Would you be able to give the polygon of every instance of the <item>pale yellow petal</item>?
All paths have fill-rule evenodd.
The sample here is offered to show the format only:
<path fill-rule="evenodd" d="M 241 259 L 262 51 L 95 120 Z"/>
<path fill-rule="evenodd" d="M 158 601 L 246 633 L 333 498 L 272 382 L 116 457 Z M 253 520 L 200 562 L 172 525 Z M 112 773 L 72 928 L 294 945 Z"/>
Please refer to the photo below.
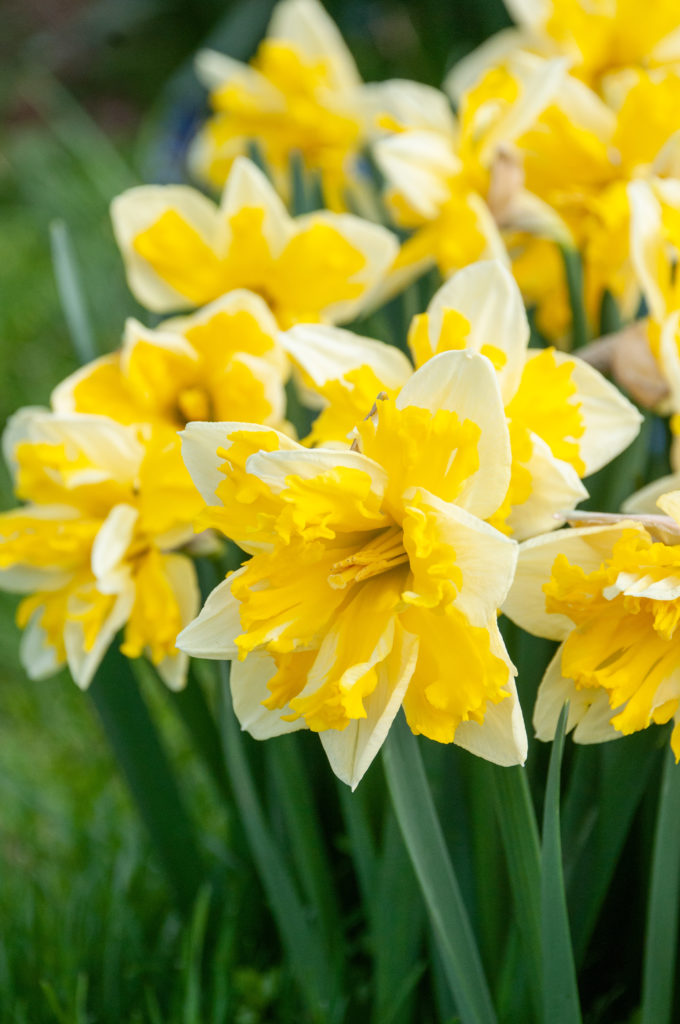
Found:
<path fill-rule="evenodd" d="M 231 589 L 235 579 L 243 574 L 242 569 L 230 575 L 212 590 L 197 617 L 187 624 L 177 637 L 177 647 L 190 656 L 214 660 L 230 660 L 238 657 L 238 650 L 234 643 L 235 637 L 241 634 L 242 628 L 239 613 L 239 602 L 233 597 Z"/>
<path fill-rule="evenodd" d="M 546 598 L 543 588 L 550 578 L 553 564 L 559 554 L 563 554 L 574 564 L 581 566 L 586 573 L 596 570 L 611 554 L 612 548 L 625 529 L 638 529 L 643 532 L 642 528 L 633 521 L 624 520 L 617 524 L 560 530 L 554 533 L 530 539 L 521 544 L 515 577 L 502 610 L 511 620 L 532 634 L 556 640 L 563 640 L 573 630 L 573 621 L 564 614 L 546 612 Z"/>
<path fill-rule="evenodd" d="M 403 387 L 396 401 L 399 410 L 411 405 L 429 409 L 435 414 L 439 408 L 454 411 L 461 420 L 469 420 L 479 426 L 481 433 L 478 448 L 479 470 L 470 476 L 458 501 L 461 506 L 483 519 L 492 516 L 503 501 L 509 485 L 511 458 L 508 431 L 496 373 L 488 359 L 475 353 L 464 351 L 452 351 L 437 355 L 424 364 Z"/>
<path fill-rule="evenodd" d="M 332 769 L 337 776 L 354 790 L 379 751 L 398 711 L 414 670 L 417 659 L 418 638 L 406 632 L 399 627 L 390 654 L 378 671 L 378 684 L 364 702 L 367 717 L 351 722 L 343 731 L 327 730 L 319 735 Z"/>

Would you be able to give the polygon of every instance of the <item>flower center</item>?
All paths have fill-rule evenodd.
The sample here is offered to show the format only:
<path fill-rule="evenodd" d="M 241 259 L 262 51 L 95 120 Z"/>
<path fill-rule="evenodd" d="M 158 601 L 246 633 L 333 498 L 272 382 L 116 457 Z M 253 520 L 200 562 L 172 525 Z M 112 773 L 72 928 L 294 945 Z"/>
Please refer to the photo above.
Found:
<path fill-rule="evenodd" d="M 365 580 L 388 571 L 408 561 L 408 556 L 404 548 L 402 528 L 396 524 L 379 532 L 366 544 L 356 552 L 332 565 L 328 578 L 329 585 L 335 589 L 343 589 L 353 583 Z"/>

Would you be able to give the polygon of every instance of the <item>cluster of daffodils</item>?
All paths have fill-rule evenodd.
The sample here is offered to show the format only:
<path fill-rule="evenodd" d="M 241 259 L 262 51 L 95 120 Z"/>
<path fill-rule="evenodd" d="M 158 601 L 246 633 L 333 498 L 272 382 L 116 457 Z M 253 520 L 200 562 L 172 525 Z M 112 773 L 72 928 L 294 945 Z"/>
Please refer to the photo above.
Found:
<path fill-rule="evenodd" d="M 589 478 L 635 441 L 643 416 L 623 392 L 680 426 L 680 148 L 673 113 L 680 98 L 680 32 L 671 0 L 647 12 L 642 27 L 627 1 L 547 0 L 510 5 L 520 27 L 501 33 L 455 67 L 441 91 L 410 81 L 364 84 L 340 35 L 316 0 L 282 0 L 250 65 L 209 51 L 198 56 L 198 73 L 210 91 L 211 114 L 189 150 L 189 169 L 213 196 L 186 185 L 140 186 L 114 198 L 111 218 L 132 294 L 154 318 L 126 321 L 120 348 L 93 361 L 56 386 L 49 409 L 21 409 L 6 426 L 4 449 L 21 506 L 0 516 L 0 586 L 23 595 L 17 612 L 25 669 L 36 678 L 67 664 L 77 685 L 87 688 L 112 642 L 129 658 L 147 656 L 171 689 L 184 686 L 191 657 L 230 660 L 233 706 L 243 727 L 260 740 L 303 728 L 318 732 L 334 772 L 355 787 L 375 756 L 401 708 L 412 731 L 508 766 L 526 760 L 527 736 L 511 661 L 498 628 L 499 612 L 531 632 L 562 642 L 539 688 L 533 719 L 539 738 L 551 739 L 565 700 L 576 740 L 593 743 L 680 718 L 676 627 L 680 622 L 680 473 L 654 482 L 618 512 L 577 514 Z M 218 553 L 227 541 L 242 564 L 200 601 L 196 560 Z M 598 335 L 603 311 L 616 308 L 622 329 L 573 353 L 571 320 L 580 300 L 590 335 Z M 326 208 L 298 209 L 301 180 Z M 574 281 L 574 265 L 583 271 L 582 301 Z M 671 742 L 680 759 L 680 723 Z"/>

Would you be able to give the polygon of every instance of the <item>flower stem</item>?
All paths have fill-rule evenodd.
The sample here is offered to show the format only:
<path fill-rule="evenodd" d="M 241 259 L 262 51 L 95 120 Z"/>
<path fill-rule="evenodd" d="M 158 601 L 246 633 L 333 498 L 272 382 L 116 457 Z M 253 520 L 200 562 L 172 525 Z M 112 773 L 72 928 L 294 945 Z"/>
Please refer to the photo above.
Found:
<path fill-rule="evenodd" d="M 641 1024 L 666 1024 L 672 1019 L 673 993 L 676 969 L 678 929 L 678 902 L 680 883 L 680 771 L 669 747 L 664 766 L 654 842 L 644 953 L 642 1008 Z"/>
<path fill-rule="evenodd" d="M 416 741 L 401 714 L 393 724 L 383 750 L 383 761 L 392 804 L 423 895 L 440 948 L 448 980 L 463 1024 L 495 1024 L 496 1017 L 475 938 L 446 846 Z"/>

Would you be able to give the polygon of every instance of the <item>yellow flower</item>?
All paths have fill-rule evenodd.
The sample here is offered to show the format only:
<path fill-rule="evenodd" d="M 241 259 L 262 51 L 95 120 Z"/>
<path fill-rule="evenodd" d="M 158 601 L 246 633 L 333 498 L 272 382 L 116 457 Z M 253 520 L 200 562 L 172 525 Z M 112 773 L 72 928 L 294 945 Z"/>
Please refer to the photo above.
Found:
<path fill-rule="evenodd" d="M 641 328 L 645 332 L 648 343 L 669 389 L 669 395 L 662 403 L 659 411 L 676 413 L 680 411 L 680 284 L 677 273 L 677 261 L 680 254 L 680 184 L 677 179 L 633 182 L 628 189 L 631 208 L 631 258 L 649 314 Z"/>
<path fill-rule="evenodd" d="M 193 143 L 189 161 L 199 178 L 219 189 L 224 184 L 236 156 L 246 154 L 249 141 L 257 141 L 279 191 L 285 198 L 290 192 L 290 158 L 299 153 L 307 170 L 319 172 L 327 206 L 338 211 L 345 208 L 345 191 L 357 173 L 357 161 L 369 124 L 366 108 L 371 89 L 363 86 L 352 56 L 335 25 L 317 0 L 284 0 L 276 5 L 266 36 L 249 66 L 210 50 L 199 53 L 196 72 L 209 91 L 213 113 Z"/>
<path fill-rule="evenodd" d="M 396 397 L 377 402 L 373 414 L 360 425 L 353 449 L 306 449 L 271 429 L 240 424 L 190 424 L 184 433 L 184 458 L 208 506 L 199 523 L 219 528 L 254 556 L 213 591 L 199 617 L 177 639 L 182 649 L 195 656 L 233 660 L 231 679 L 234 707 L 243 726 L 259 739 L 306 727 L 318 732 L 335 773 L 355 787 L 377 752 L 400 705 L 412 730 L 441 742 L 455 742 L 500 764 L 523 762 L 527 745 L 510 664 L 497 628 L 497 609 L 510 586 L 517 545 L 483 521 L 500 505 L 507 488 L 510 465 L 508 435 L 496 377 L 488 360 L 468 352 L 447 352 L 431 360 L 408 380 Z"/>
<path fill-rule="evenodd" d="M 22 661 L 30 677 L 45 677 L 67 662 L 76 684 L 86 689 L 117 631 L 124 629 L 122 651 L 130 657 L 150 656 L 169 688 L 180 689 L 186 681 L 187 659 L 175 646 L 176 633 L 196 614 L 200 599 L 192 561 L 175 550 L 192 539 L 194 519 L 202 504 L 182 463 L 176 439 L 154 439 L 144 446 L 137 431 L 99 415 L 60 415 L 42 409 L 23 409 L 10 420 L 2 442 L 13 475 L 17 497 L 27 504 L 0 515 L 0 588 L 27 595 L 19 605 L 17 618 L 24 631 L 21 650 Z"/>
<path fill-rule="evenodd" d="M 278 341 L 279 327 L 265 302 L 254 293 L 238 290 L 225 295 L 193 315 L 165 320 L 155 329 L 148 329 L 134 319 L 127 320 L 122 350 L 91 362 L 62 382 L 52 394 L 52 405 L 56 412 L 100 413 L 126 424 L 148 423 L 156 430 L 164 429 L 169 438 L 189 421 L 240 419 L 283 426 L 285 415 L 285 381 L 289 371 L 287 358 Z"/>
<path fill-rule="evenodd" d="M 628 182 L 658 174 L 674 176 L 677 169 L 676 113 L 680 99 L 680 73 L 630 72 L 608 105 L 574 77 L 565 76 L 558 96 L 540 115 L 533 126 L 515 141 L 523 157 L 527 188 L 555 211 L 583 259 L 586 313 L 597 331 L 604 292 L 608 290 L 619 302 L 624 318 L 634 317 L 641 294 L 630 261 L 630 205 L 627 192 Z M 554 287 L 554 275 L 547 267 L 542 305 Z"/>
<path fill-rule="evenodd" d="M 665 514 L 639 517 L 609 516 L 603 524 L 562 531 L 521 544 L 517 575 L 503 611 L 531 633 L 563 641 L 540 684 L 533 721 L 539 738 L 552 739 L 563 703 L 570 701 L 568 728 L 575 728 L 574 740 L 585 743 L 601 742 L 644 729 L 653 723 L 675 722 L 671 743 L 677 761 L 680 757 L 680 685 L 677 652 L 680 605 L 680 490 L 661 496 L 657 503 Z"/>
<path fill-rule="evenodd" d="M 320 211 L 295 218 L 290 217 L 277 194 L 262 173 L 244 157 L 234 162 L 219 207 L 196 190 L 183 186 L 139 186 L 116 197 L 111 207 L 114 231 L 124 259 L 130 288 L 141 303 L 157 313 L 203 306 L 231 290 L 244 287 L 263 296 L 283 327 L 299 321 L 342 322 L 356 316 L 380 281 L 395 256 L 398 242 L 387 229 L 351 215 Z"/>
<path fill-rule="evenodd" d="M 528 349 L 529 328 L 518 288 L 510 273 L 498 262 L 477 263 L 457 272 L 434 296 L 425 315 L 414 318 L 409 334 L 409 345 L 416 367 L 424 365 L 439 353 L 462 348 L 486 355 L 497 373 L 509 426 L 512 455 L 512 474 L 505 500 L 492 517 L 492 524 L 520 539 L 558 527 L 562 511 L 572 508 L 588 494 L 579 480 L 599 469 L 628 446 L 638 432 L 641 418 L 636 409 L 597 371 L 578 358 L 552 349 Z M 378 391 L 390 393 L 411 377 L 412 369 L 403 355 L 391 347 L 329 327 L 298 325 L 282 335 L 282 343 L 307 380 L 328 403 L 315 423 L 309 443 L 342 441 L 366 415 Z"/>
<path fill-rule="evenodd" d="M 435 122 L 427 109 L 420 124 L 413 119 L 403 129 L 374 143 L 375 158 L 387 182 L 386 199 L 396 223 L 413 232 L 403 245 L 390 274 L 391 292 L 435 264 L 445 277 L 469 263 L 488 257 L 507 259 L 501 233 L 502 228 L 526 225 L 553 233 L 563 230 L 556 217 L 524 189 L 522 169 L 514 154 L 513 142 L 531 126 L 545 105 L 550 102 L 564 74 L 563 62 L 544 62 L 522 54 L 510 67 L 491 70 L 462 97 L 458 120 L 440 104 L 428 105 L 441 111 Z M 429 91 L 443 99 L 434 89 Z"/>
<path fill-rule="evenodd" d="M 563 55 L 569 58 L 573 74 L 599 92 L 606 93 L 618 76 L 628 69 L 666 68 L 680 66 L 680 39 L 678 35 L 678 11 L 674 0 L 656 0 L 643 9 L 637 0 L 510 0 L 505 0 L 506 6 L 519 27 L 497 33 L 471 54 L 458 63 L 447 80 L 447 86 L 457 96 L 484 70 L 520 50 L 528 49 L 545 56 Z"/>

